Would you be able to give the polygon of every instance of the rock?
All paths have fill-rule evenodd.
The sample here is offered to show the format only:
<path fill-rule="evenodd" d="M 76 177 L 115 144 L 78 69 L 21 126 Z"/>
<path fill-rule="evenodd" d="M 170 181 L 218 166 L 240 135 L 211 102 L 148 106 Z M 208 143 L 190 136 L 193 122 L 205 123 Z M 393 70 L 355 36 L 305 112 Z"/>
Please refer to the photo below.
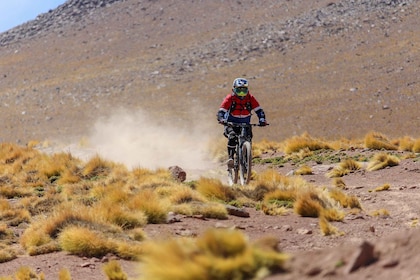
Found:
<path fill-rule="evenodd" d="M 229 215 L 231 215 L 241 217 L 250 217 L 250 216 L 249 212 L 245 211 L 244 209 L 229 205 L 226 205 L 226 209 L 227 209 Z"/>
<path fill-rule="evenodd" d="M 172 177 L 176 180 L 180 182 L 184 182 L 186 179 L 186 173 L 181 167 L 177 166 L 172 166 L 168 168 L 171 173 Z"/>
<path fill-rule="evenodd" d="M 357 249 L 351 257 L 349 262 L 345 269 L 345 274 L 349 274 L 355 271 L 361 267 L 366 266 L 374 262 L 376 259 L 374 255 L 374 246 L 368 242 L 367 241 L 363 241 L 361 245 Z"/>

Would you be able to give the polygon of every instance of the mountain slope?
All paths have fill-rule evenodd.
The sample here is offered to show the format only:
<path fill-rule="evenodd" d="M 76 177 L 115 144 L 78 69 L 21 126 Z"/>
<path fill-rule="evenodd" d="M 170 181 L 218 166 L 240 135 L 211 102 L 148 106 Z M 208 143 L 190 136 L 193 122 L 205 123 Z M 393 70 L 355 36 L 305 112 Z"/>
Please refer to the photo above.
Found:
<path fill-rule="evenodd" d="M 177 127 L 205 126 L 210 134 L 219 135 L 221 128 L 215 124 L 215 114 L 222 99 L 230 90 L 231 81 L 239 75 L 250 79 L 251 89 L 267 112 L 271 126 L 255 133 L 257 139 L 266 138 L 276 141 L 305 132 L 322 137 L 361 137 L 370 130 L 380 131 L 392 137 L 407 135 L 418 137 L 420 126 L 420 87 L 417 76 L 419 64 L 418 48 L 420 41 L 417 21 L 419 14 L 418 1 L 277 1 L 233 1 L 133 1 L 83 1 L 69 0 L 57 9 L 41 15 L 36 19 L 0 35 L 0 97 L 3 141 L 28 141 L 33 139 L 81 137 L 89 133 L 97 120 L 113 114 L 121 108 L 127 113 L 141 111 L 159 123 L 169 123 Z"/>

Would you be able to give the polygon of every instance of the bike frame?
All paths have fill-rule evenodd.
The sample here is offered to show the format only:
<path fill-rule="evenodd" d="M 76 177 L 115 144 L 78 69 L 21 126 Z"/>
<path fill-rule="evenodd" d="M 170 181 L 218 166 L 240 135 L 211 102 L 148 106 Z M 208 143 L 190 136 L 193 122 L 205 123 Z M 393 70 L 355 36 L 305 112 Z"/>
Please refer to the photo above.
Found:
<path fill-rule="evenodd" d="M 230 184 L 236 184 L 238 181 L 238 174 L 239 176 L 241 185 L 245 185 L 249 183 L 251 175 L 252 155 L 252 140 L 247 133 L 247 129 L 249 129 L 253 126 L 260 126 L 259 124 L 233 123 L 227 123 L 226 125 L 234 128 L 239 126 L 240 130 L 240 133 L 236 135 L 238 141 L 236 146 L 234 158 L 234 165 L 233 169 L 228 169 Z"/>

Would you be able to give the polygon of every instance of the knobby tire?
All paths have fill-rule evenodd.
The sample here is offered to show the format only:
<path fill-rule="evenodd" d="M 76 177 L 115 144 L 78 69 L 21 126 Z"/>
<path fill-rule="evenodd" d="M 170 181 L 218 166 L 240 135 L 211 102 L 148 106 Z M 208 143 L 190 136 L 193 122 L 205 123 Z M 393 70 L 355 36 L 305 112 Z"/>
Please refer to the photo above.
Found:
<path fill-rule="evenodd" d="M 245 141 L 242 146 L 239 161 L 239 172 L 241 185 L 245 185 L 249 183 L 251 176 L 251 163 L 252 159 L 251 148 L 251 143 L 247 141 Z"/>

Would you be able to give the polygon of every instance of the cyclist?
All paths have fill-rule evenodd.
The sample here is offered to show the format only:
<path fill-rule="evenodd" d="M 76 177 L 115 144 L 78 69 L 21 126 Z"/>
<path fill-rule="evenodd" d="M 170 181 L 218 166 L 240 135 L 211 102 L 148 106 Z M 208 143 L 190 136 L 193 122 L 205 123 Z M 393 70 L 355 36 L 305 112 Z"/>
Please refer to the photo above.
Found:
<path fill-rule="evenodd" d="M 249 84 L 247 79 L 243 78 L 237 78 L 233 81 L 232 92 L 225 97 L 220 106 L 217 116 L 218 122 L 225 125 L 224 133 L 224 137 L 228 138 L 227 149 L 229 159 L 227 162 L 228 168 L 233 168 L 233 157 L 235 152 L 235 148 L 237 144 L 237 139 L 236 135 L 240 133 L 240 127 L 231 127 L 226 125 L 228 122 L 235 123 L 245 123 L 249 124 L 251 120 L 251 111 L 254 110 L 259 119 L 259 125 L 263 126 L 267 125 L 266 117 L 264 112 L 256 98 L 249 92 Z M 250 141 L 252 138 L 252 130 L 250 125 L 247 129 L 247 135 Z"/>

